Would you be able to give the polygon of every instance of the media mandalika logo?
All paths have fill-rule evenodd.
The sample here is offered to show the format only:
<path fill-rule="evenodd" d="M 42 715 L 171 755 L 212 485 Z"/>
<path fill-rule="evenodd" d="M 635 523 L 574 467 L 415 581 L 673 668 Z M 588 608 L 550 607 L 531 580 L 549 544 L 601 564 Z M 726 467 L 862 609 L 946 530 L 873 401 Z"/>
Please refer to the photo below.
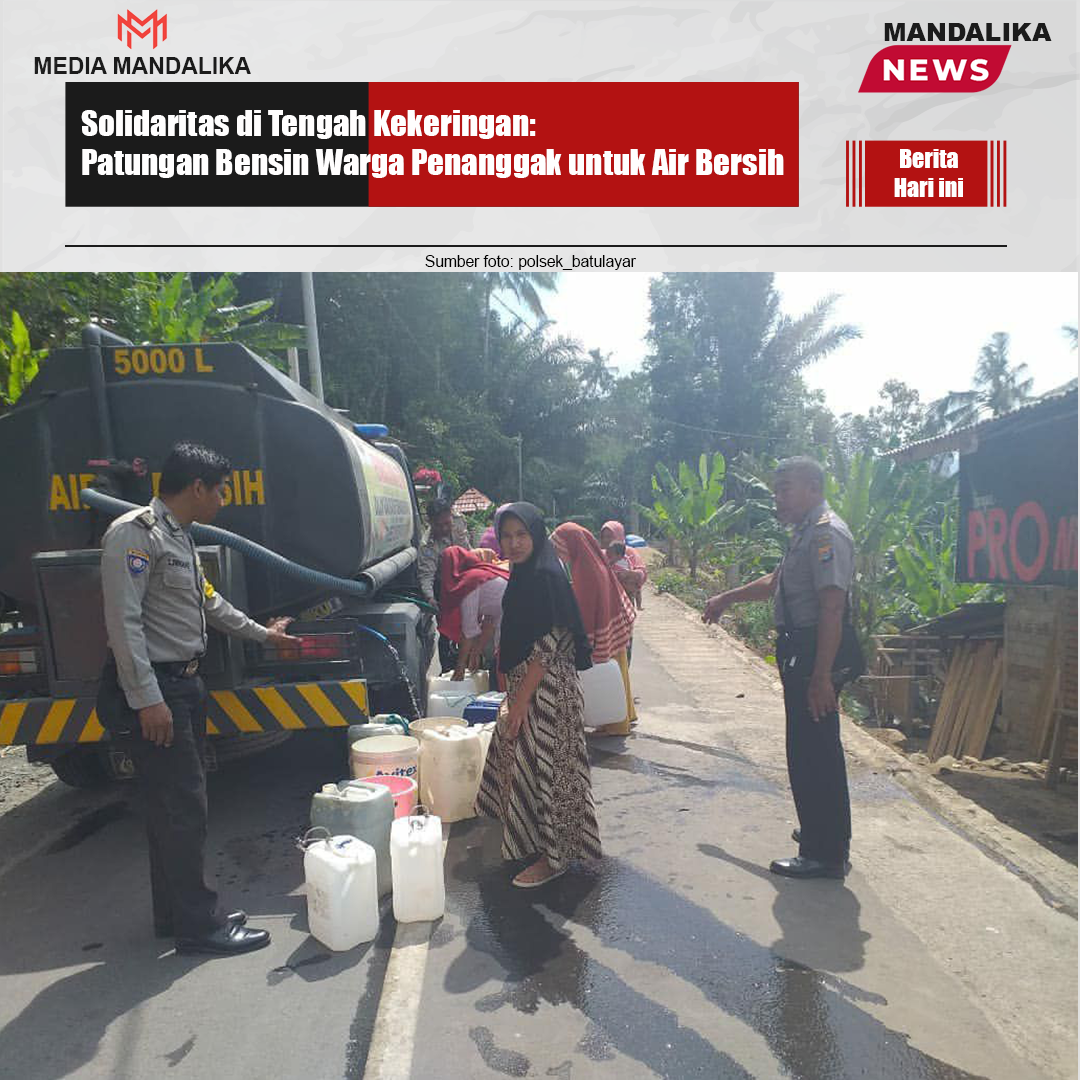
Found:
<path fill-rule="evenodd" d="M 159 18 L 156 8 L 148 17 L 140 18 L 127 9 L 126 17 L 118 12 L 117 35 L 119 40 L 126 43 L 128 48 L 132 47 L 132 33 L 141 38 L 145 38 L 152 33 L 152 48 L 156 49 L 160 41 L 166 40 L 167 34 L 167 15 L 162 14 Z"/>

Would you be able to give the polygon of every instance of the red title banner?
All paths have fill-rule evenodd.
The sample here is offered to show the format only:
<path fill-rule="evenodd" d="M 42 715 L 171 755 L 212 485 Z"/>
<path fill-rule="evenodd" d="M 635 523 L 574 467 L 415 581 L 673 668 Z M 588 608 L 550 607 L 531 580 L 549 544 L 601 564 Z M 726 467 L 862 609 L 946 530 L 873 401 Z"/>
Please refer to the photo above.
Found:
<path fill-rule="evenodd" d="M 369 153 L 395 155 L 401 172 L 370 180 L 369 206 L 798 206 L 798 83 L 547 83 L 369 83 Z M 509 116 L 501 134 L 474 136 L 475 125 L 465 117 Z"/>

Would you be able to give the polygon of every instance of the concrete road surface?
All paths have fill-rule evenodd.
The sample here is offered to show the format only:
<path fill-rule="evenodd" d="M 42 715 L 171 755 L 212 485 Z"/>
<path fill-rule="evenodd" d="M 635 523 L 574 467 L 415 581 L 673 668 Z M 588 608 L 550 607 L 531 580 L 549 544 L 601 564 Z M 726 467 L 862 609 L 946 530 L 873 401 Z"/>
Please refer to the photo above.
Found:
<path fill-rule="evenodd" d="M 792 882 L 767 874 L 769 859 L 793 852 L 778 692 L 774 678 L 741 648 L 704 629 L 674 603 L 652 596 L 639 624 L 632 670 L 642 718 L 633 737 L 592 742 L 593 777 L 606 858 L 539 890 L 511 889 L 496 823 L 473 820 L 450 827 L 446 859 L 448 910 L 424 948 L 395 949 L 392 917 L 374 946 L 332 955 L 307 936 L 299 855 L 292 846 L 314 788 L 337 773 L 339 748 L 306 735 L 212 777 L 210 862 L 224 893 L 275 935 L 271 949 L 242 958 L 202 961 L 175 957 L 151 937 L 142 833 L 122 787 L 96 797 L 51 787 L 0 820 L 0 1075 L 24 1078 L 333 1078 L 362 1076 L 372 1032 L 381 1055 L 368 1076 L 446 1080 L 477 1077 L 668 1077 L 1069 1078 L 1076 1075 L 1076 921 L 961 832 L 927 810 L 864 752 L 866 735 L 847 734 L 855 815 L 854 870 L 845 882 Z"/>

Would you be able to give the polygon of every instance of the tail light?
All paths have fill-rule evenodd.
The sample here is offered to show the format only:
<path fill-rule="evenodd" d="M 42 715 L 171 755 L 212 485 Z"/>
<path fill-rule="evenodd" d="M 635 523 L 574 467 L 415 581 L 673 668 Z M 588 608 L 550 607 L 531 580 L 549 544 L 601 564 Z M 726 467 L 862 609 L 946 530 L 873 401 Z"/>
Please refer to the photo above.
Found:
<path fill-rule="evenodd" d="M 351 633 L 322 633 L 298 635 L 296 641 L 262 643 L 261 658 L 263 664 L 315 664 L 348 661 L 355 655 L 355 635 Z"/>
<path fill-rule="evenodd" d="M 15 677 L 39 674 L 43 669 L 42 654 L 40 648 L 20 648 L 16 649 L 0 649 L 0 677 Z"/>

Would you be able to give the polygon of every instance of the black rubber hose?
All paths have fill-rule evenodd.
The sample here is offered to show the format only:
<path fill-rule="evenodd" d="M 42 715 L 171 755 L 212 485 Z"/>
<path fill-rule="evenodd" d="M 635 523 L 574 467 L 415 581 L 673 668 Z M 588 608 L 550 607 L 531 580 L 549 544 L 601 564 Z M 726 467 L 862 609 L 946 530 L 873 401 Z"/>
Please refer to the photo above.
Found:
<path fill-rule="evenodd" d="M 411 547 L 374 565 L 363 572 L 359 580 L 342 578 L 303 566 L 247 538 L 220 528 L 196 523 L 191 526 L 192 536 L 197 542 L 227 546 L 285 575 L 312 585 L 356 597 L 369 598 L 381 587 L 416 561 L 417 550 Z M 80 492 L 80 497 L 88 505 L 112 518 L 139 508 L 135 505 L 89 488 Z"/>

